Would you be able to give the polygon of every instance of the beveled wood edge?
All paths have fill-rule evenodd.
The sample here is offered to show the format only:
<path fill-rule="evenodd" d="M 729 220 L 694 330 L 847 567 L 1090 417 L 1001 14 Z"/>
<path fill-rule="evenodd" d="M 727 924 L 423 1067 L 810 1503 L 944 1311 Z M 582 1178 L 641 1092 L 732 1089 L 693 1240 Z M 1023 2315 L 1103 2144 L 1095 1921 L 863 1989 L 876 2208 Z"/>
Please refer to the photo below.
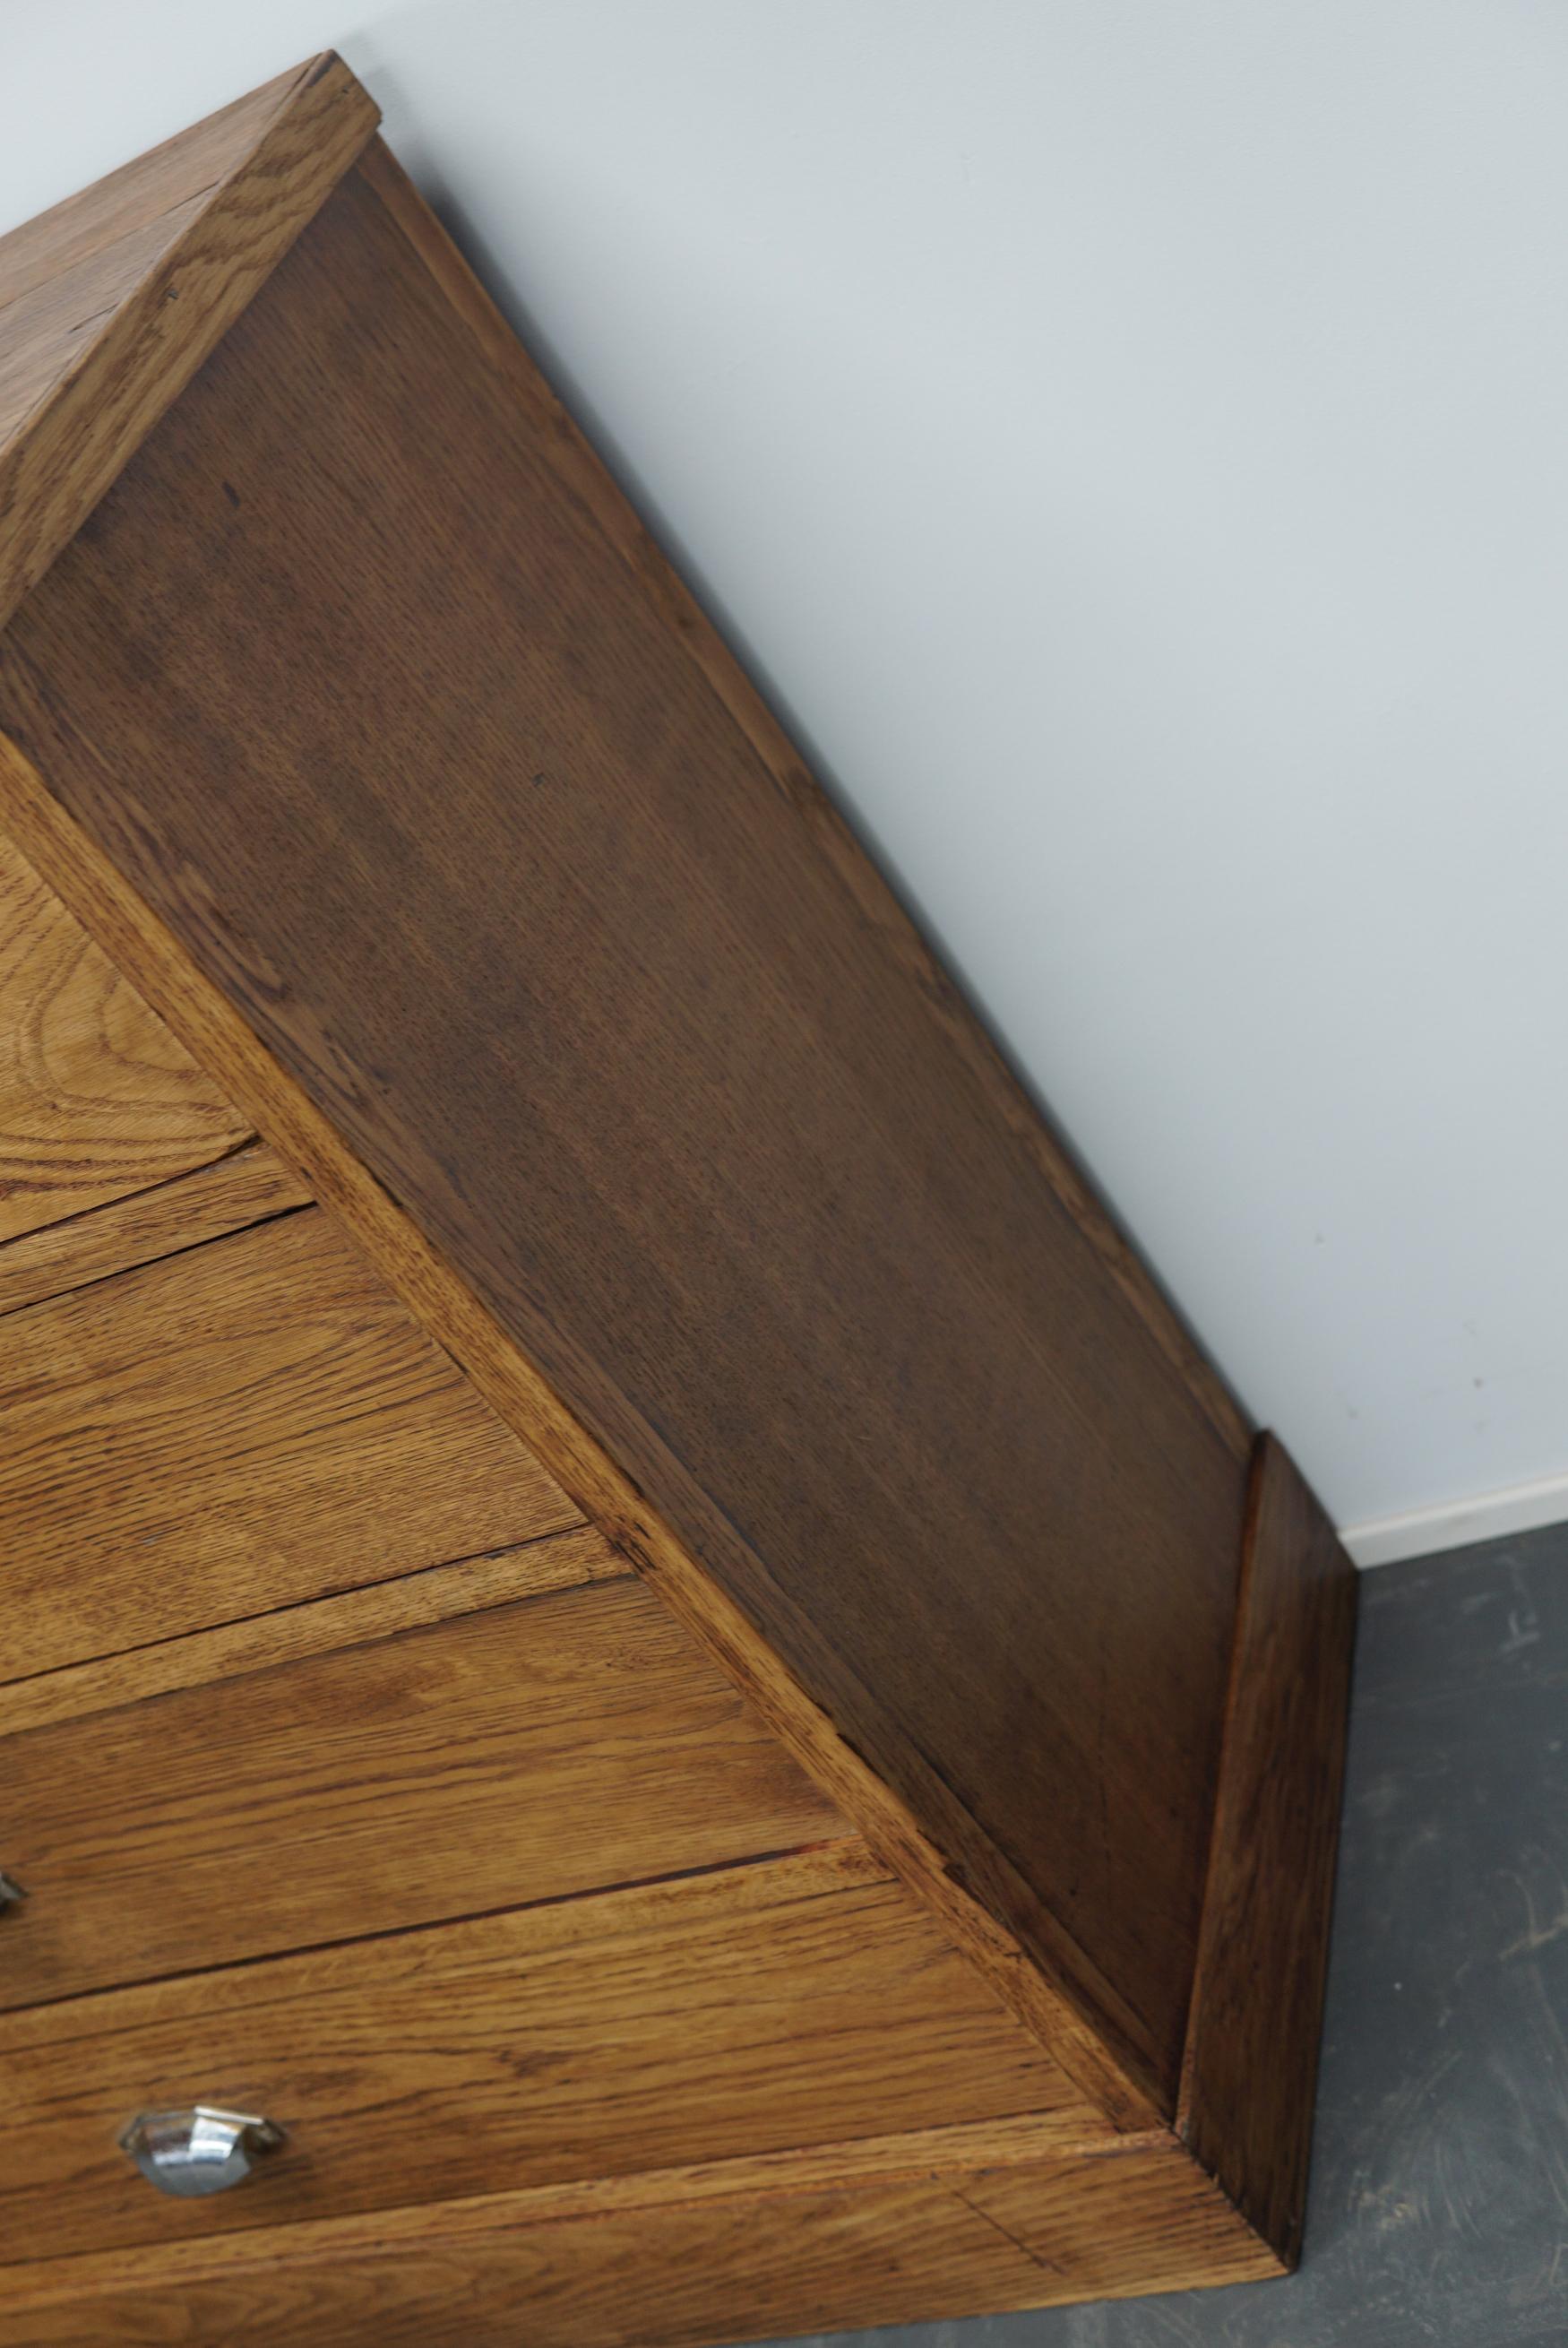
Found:
<path fill-rule="evenodd" d="M 1179 2138 L 1165 2129 L 1071 2140 L 1051 2137 L 1042 2119 L 1025 2115 L 630 2174 L 315 2219 L 176 2242 L 140 2245 L 0 2266 L 5 2305 L 19 2312 L 147 2288 L 173 2291 L 251 2273 L 359 2257 L 481 2246 L 537 2226 L 646 2212 L 651 2217 L 703 2203 L 795 2198 L 923 2182 L 959 2185 L 1024 2167 L 1058 2172 L 1151 2154 L 1190 2174 L 1197 2166 Z M 1193 2276 L 1193 2285 L 1267 2278 L 1284 2267 L 1238 2217 L 1234 2261 Z"/>
<path fill-rule="evenodd" d="M 138 1704 L 161 1696 L 379 1642 L 402 1632 L 594 1584 L 630 1578 L 631 1569 L 594 1526 L 583 1525 L 549 1533 L 506 1549 L 425 1567 L 396 1577 L 20 1679 L 0 1683 L 0 1738 Z"/>
<path fill-rule="evenodd" d="M 1027 1151 L 1162 1350 L 1177 1368 L 1238 1463 L 1247 1458 L 1255 1437 L 1252 1422 L 1148 1269 L 1122 1235 L 934 952 L 878 864 L 857 841 L 846 819 L 807 767 L 763 694 L 647 528 L 572 416 L 549 394 L 491 295 L 381 137 L 370 139 L 357 165 L 514 398 L 545 427 L 557 471 L 605 541 L 655 597 L 680 642 L 714 695 L 751 742 L 771 780 L 794 808 L 820 855 L 959 1051 L 1017 1144 Z"/>
<path fill-rule="evenodd" d="M 134 452 L 353 164 L 379 121 L 379 111 L 341 58 L 328 50 L 283 78 L 281 99 L 251 145 L 214 185 L 160 258 L 35 406 L 0 456 L 0 627 L 81 525 Z"/>
<path fill-rule="evenodd" d="M 84 186 L 0 236 L 0 311 L 163 218 L 217 184 L 243 142 L 233 136 L 238 125 L 248 140 L 287 95 L 306 67 L 293 63 L 277 76 Z"/>
<path fill-rule="evenodd" d="M 1257 1437 L 1249 1486 L 1232 1667 L 1210 1853 L 1177 2109 L 1176 2132 L 1288 2272 L 1300 2259 L 1341 1812 L 1359 1576 L 1328 1518 L 1277 1437 L 1266 1431 Z M 1247 2075 L 1211 2081 L 1211 2050 L 1221 2061 L 1241 2030 L 1251 2042 Z"/>
<path fill-rule="evenodd" d="M 0 1318 L 210 1243 L 312 1205 L 310 1191 L 265 1144 L 252 1137 L 201 1165 L 153 1181 L 111 1200 L 78 1209 L 0 1243 Z"/>
<path fill-rule="evenodd" d="M 1138 2051 L 1108 2021 L 1118 2002 L 1053 1918 L 1060 1962 L 1055 1974 L 1000 1921 L 927 1832 L 690 1551 L 375 1177 L 352 1155 L 327 1118 L 43 782 L 20 747 L 0 733 L 0 819 L 25 855 L 174 1033 L 346 1231 L 433 1342 L 442 1347 L 572 1500 L 642 1575 L 888 1869 L 930 1910 L 958 1950 L 980 1969 L 1003 2003 L 1042 2043 L 1083 2095 L 1118 2129 L 1139 2132 L 1168 2122 Z M 1039 1907 L 999 1852 L 995 1874 L 1014 1883 L 1021 1913 Z"/>

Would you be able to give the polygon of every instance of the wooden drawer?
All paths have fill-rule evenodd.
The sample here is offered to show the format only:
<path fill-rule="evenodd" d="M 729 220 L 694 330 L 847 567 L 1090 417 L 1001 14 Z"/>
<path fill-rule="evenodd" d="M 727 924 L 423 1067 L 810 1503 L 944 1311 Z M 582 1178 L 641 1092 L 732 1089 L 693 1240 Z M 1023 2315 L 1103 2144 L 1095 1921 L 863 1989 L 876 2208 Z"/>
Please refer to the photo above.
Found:
<path fill-rule="evenodd" d="M 5 1673 L 18 1677 L 519 1541 L 580 1521 L 578 1511 L 317 1210 L 307 1210 L 6 1315 L 0 1350 L 0 1586 Z"/>
<path fill-rule="evenodd" d="M 0 1243 L 162 1181 L 222 1156 L 245 1138 L 250 1128 L 7 839 L 0 840 Z"/>
<path fill-rule="evenodd" d="M 1017 2122 L 990 2127 L 997 2149 L 968 2156 L 930 2137 L 897 2149 L 893 2173 L 803 2187 L 777 2164 L 762 2189 L 736 2190 L 713 2173 L 650 2180 L 640 2193 L 521 2195 L 150 2250 L 131 2250 L 6 2271 L 7 2348 L 684 2348 L 709 2339 L 764 2340 L 1127 2292 L 1255 2279 L 1279 2271 L 1195 2166 L 1184 2168 L 1175 2145 L 1068 2148 L 1020 2159 L 1001 2142 Z M 1212 2337 L 1194 2316 L 1185 2339 Z"/>
<path fill-rule="evenodd" d="M 161 1669 L 235 1673 L 5 1736 L 0 1742 L 0 1860 L 29 1894 L 0 1931 L 0 2006 L 7 2007 L 734 1860 L 842 1834 L 836 1814 L 656 1600 L 619 1569 L 601 1536 L 582 1529 L 476 1567 L 454 1566 L 231 1632 L 181 1643 Z M 59 1704 L 100 1701 L 136 1660 L 56 1675 Z M 486 1607 L 487 1611 L 375 1633 L 377 1609 Z M 496 1605 L 496 1594 L 553 1573 L 580 1585 Z M 328 1649 L 267 1662 L 279 1636 Z M 13 1693 L 12 1715 L 40 1699 L 36 1682 Z"/>
<path fill-rule="evenodd" d="M 0 2136 L 0 2260 L 15 2260 L 649 2168 L 1012 2112 L 1060 2111 L 1064 2135 L 1097 2127 L 1056 2070 L 856 1841 L 792 1857 L 59 2003 L 0 2018 L 7 2126 Z M 289 2138 L 241 2189 L 193 2203 L 160 2199 L 116 2144 L 135 2112 L 200 2102 L 265 2114 Z"/>

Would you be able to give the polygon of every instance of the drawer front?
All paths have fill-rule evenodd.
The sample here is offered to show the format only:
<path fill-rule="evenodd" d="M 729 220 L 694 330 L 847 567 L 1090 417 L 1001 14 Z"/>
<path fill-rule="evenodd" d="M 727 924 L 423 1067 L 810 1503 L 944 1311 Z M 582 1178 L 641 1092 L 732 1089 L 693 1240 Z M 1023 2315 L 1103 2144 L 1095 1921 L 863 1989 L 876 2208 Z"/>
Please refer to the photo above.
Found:
<path fill-rule="evenodd" d="M 28 1894 L 0 1928 L 0 2006 L 14 2007 L 265 1954 L 528 1903 L 794 1847 L 845 1832 L 835 1812 L 664 1609 L 633 1579 L 587 1581 L 617 1566 L 601 1536 L 581 1529 L 516 1553 L 518 1577 L 561 1560 L 584 1584 L 378 1637 L 0 1738 L 0 1862 Z M 300 1612 L 331 1616 L 347 1641 L 371 1593 Z M 470 1591 L 456 1568 L 418 1579 Z"/>
<path fill-rule="evenodd" d="M 0 838 L 0 1243 L 220 1159 L 251 1130 L 5 838 Z"/>
<path fill-rule="evenodd" d="M 5 1316 L 0 1354 L 1 1671 L 16 1678 L 529 1539 L 580 1520 L 565 1496 L 316 1209 L 307 1210 Z"/>
<path fill-rule="evenodd" d="M 855 1841 L 792 1857 L 0 2016 L 6 2125 L 0 2136 L 0 2260 L 38 2258 L 661 2167 L 1029 2110 L 1061 2113 L 1065 2132 L 1096 2130 L 1058 2072 Z M 140 2176 L 116 2139 L 134 2114 L 204 2103 L 265 2116 L 287 2135 L 244 2184 L 200 2201 L 165 2199 Z"/>
<path fill-rule="evenodd" d="M 1162 2143 L 1063 2150 L 968 2167 L 938 2152 L 916 2173 L 760 2191 L 692 2192 L 663 2179 L 643 2199 L 603 2199 L 591 2209 L 539 2207 L 542 2197 L 417 2211 L 328 2229 L 300 2227 L 174 2251 L 123 2252 L 7 2272 L 8 2348 L 685 2348 L 692 2343 L 764 2340 L 972 2313 L 1263 2279 L 1280 2268 L 1174 2138 Z M 1217 2338 L 1218 2324 L 1195 2314 L 1181 2326 L 1183 2340 Z M 1088 2318 L 1093 2339 L 1105 2339 L 1104 2318 Z"/>

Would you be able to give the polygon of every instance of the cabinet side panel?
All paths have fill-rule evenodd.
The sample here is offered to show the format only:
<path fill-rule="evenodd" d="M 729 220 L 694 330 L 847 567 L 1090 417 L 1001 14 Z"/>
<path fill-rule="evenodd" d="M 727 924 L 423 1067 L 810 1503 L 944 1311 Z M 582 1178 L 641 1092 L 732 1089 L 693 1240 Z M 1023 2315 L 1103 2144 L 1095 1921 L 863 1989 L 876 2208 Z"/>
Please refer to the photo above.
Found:
<path fill-rule="evenodd" d="M 955 1874 L 1056 1972 L 1172 2110 L 1196 1941 L 1239 1552 L 1245 1460 L 1048 1173 L 1040 1134 L 999 1108 L 989 1047 L 912 975 L 916 958 L 855 889 L 698 666 L 663 604 L 610 543 L 563 471 L 559 439 L 473 337 L 362 174 L 352 173 L 15 620 L 0 654 L 0 724 L 89 832 L 835 1724 L 946 1849 Z"/>
<path fill-rule="evenodd" d="M 1299 2255 L 1340 1812 L 1358 1580 L 1328 1519 L 1279 1443 L 1266 1435 L 1258 1445 L 1245 1560 L 1235 1673 L 1182 2098 L 1182 2134 L 1265 2240 L 1288 2262 Z"/>

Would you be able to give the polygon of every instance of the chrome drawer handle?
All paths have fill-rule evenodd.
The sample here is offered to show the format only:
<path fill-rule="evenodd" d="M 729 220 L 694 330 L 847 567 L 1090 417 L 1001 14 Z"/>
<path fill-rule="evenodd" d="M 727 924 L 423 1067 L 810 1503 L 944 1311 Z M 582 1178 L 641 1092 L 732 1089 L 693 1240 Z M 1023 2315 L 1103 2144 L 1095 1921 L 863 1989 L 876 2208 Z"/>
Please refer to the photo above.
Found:
<path fill-rule="evenodd" d="M 27 1897 L 25 1889 L 9 1874 L 0 1868 L 0 1915 L 19 1905 Z"/>
<path fill-rule="evenodd" d="M 188 2109 L 139 2114 L 118 2137 L 120 2147 L 131 2155 L 144 2177 L 162 2192 L 187 2199 L 230 2189 L 248 2178 L 257 2157 L 283 2142 L 282 2131 L 263 2118 L 200 2105 Z"/>

